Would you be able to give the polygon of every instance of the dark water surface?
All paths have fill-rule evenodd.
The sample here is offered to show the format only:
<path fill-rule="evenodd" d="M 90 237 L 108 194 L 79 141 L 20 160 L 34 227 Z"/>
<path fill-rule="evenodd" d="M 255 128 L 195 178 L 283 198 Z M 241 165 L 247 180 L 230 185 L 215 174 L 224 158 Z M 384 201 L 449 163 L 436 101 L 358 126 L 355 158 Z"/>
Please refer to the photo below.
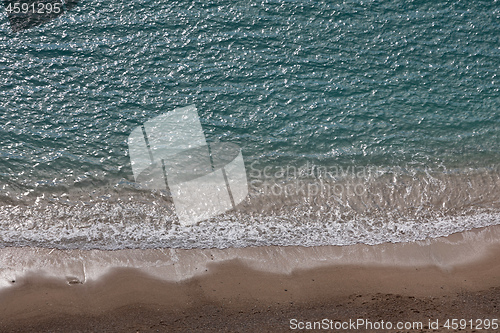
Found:
<path fill-rule="evenodd" d="M 500 2 L 492 1 L 124 1 L 83 0 L 69 12 L 39 27 L 12 33 L 5 11 L 0 16 L 0 246 L 41 246 L 67 248 L 222 247 L 260 245 L 311 245 L 395 242 L 436 237 L 471 228 L 500 223 Z M 179 225 L 168 191 L 146 190 L 135 184 L 126 141 L 133 129 L 163 113 L 192 104 L 196 105 L 208 143 L 231 142 L 241 147 L 247 173 L 250 195 L 237 209 L 192 226 Z"/>

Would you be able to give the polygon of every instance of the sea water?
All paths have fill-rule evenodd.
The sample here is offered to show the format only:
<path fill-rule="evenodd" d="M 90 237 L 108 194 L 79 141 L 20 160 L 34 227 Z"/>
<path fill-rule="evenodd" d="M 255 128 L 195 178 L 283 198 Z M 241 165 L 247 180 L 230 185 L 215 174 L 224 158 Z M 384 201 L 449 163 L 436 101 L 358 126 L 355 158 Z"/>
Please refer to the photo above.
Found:
<path fill-rule="evenodd" d="M 0 13 L 0 247 L 24 246 L 69 249 L 179 248 L 218 248 L 275 245 L 337 245 L 403 242 L 432 238 L 478 227 L 500 224 L 500 23 L 500 4 L 496 1 L 170 1 L 116 1 L 82 0 L 70 12 L 37 27 L 13 33 L 5 12 Z M 170 189 L 148 189 L 135 180 L 127 141 L 133 130 L 163 114 L 194 104 L 207 144 L 232 143 L 241 148 L 249 195 L 232 209 L 192 224 L 180 223 Z"/>

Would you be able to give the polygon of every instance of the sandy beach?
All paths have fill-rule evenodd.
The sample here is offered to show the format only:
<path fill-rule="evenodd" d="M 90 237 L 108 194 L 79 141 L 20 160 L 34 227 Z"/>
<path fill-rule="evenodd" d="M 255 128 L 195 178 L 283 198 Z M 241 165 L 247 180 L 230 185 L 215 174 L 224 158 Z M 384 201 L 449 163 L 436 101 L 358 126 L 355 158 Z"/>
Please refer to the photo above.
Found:
<path fill-rule="evenodd" d="M 307 248 L 295 247 L 271 247 L 216 250 L 175 250 L 176 261 L 172 262 L 173 251 L 157 250 L 88 251 L 50 251 L 42 249 L 2 249 L 2 277 L 12 279 L 0 294 L 0 332 L 194 332 L 284 332 L 305 330 L 316 321 L 316 328 L 327 328 L 333 331 L 367 331 L 367 321 L 380 325 L 390 323 L 394 332 L 452 332 L 495 331 L 490 324 L 499 319 L 500 293 L 500 247 L 498 240 L 499 228 L 495 226 L 416 243 Z M 31 267 L 39 266 L 34 251 L 45 261 L 47 268 L 14 273 L 17 268 L 7 262 L 16 262 L 15 253 L 21 263 L 31 256 Z M 62 274 L 65 255 L 74 257 L 88 267 L 84 279 L 71 272 L 72 268 L 66 265 Z M 461 330 L 444 327 L 447 319 L 466 319 L 466 327 Z M 132 261 L 133 257 L 153 264 L 145 268 Z M 413 328 L 396 329 L 397 323 L 417 325 Z M 351 320 L 363 325 L 346 326 Z M 109 268 L 97 270 L 107 263 Z"/>

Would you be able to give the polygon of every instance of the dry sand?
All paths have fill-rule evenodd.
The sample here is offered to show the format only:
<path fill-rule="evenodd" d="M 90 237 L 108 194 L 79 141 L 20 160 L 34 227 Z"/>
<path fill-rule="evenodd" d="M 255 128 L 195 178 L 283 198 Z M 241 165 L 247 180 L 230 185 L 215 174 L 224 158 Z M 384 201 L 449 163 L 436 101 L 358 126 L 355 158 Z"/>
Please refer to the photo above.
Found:
<path fill-rule="evenodd" d="M 453 332 L 442 327 L 447 319 L 473 319 L 476 326 L 476 319 L 500 319 L 500 244 L 498 227 L 489 227 L 436 240 L 410 244 L 388 244 L 376 246 L 328 247 L 319 249 L 270 247 L 265 249 L 187 250 L 177 265 L 183 265 L 183 260 L 203 272 L 175 280 L 163 279 L 136 268 L 112 268 L 98 278 L 79 279 L 46 277 L 41 273 L 29 272 L 17 276 L 15 281 L 0 293 L 0 332 L 261 332 L 291 332 L 290 320 L 294 318 L 300 321 L 320 321 L 324 319 L 343 322 L 360 318 L 376 322 L 421 321 L 423 328 L 415 330 L 378 330 L 382 332 Z M 272 265 L 282 262 L 282 266 L 276 269 L 264 269 L 254 260 L 262 258 L 285 258 L 286 264 L 277 259 Z M 212 261 L 209 255 L 233 253 L 227 260 Z M 486 332 L 495 330 L 471 328 L 468 321 L 468 328 L 459 332 Z M 204 264 L 192 259 L 195 252 L 208 259 Z M 307 265 L 301 260 L 307 256 L 316 257 L 315 264 Z M 439 330 L 429 327 L 429 320 L 439 320 Z M 300 257 L 296 266 L 290 265 L 294 256 Z M 349 253 L 351 261 L 340 254 Z M 340 330 L 345 331 L 367 331 L 362 327 L 358 330 Z M 156 252 L 148 250 L 149 259 Z M 127 250 L 132 253 L 137 254 L 140 250 Z M 31 250 L 16 249 L 20 253 Z"/>

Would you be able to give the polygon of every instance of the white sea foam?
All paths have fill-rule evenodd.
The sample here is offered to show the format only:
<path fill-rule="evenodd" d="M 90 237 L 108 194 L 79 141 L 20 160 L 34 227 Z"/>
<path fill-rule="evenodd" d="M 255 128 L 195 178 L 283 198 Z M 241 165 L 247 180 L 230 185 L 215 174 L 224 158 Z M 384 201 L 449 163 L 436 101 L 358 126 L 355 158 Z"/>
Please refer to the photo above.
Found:
<path fill-rule="evenodd" d="M 223 248 L 279 245 L 284 246 L 294 245 L 313 246 L 327 245 L 376 244 L 391 242 L 408 242 L 444 236 L 470 229 L 500 224 L 500 203 L 497 199 L 500 187 L 499 172 L 493 171 L 454 174 L 449 173 L 409 175 L 405 174 L 384 174 L 380 177 L 365 179 L 354 177 L 327 182 L 323 179 L 311 178 L 288 181 L 284 179 L 258 187 L 251 187 L 251 194 L 236 209 L 193 225 L 181 225 L 175 213 L 175 208 L 166 191 L 148 191 L 131 188 L 115 189 L 103 188 L 89 192 L 79 190 L 51 196 L 33 196 L 0 206 L 0 247 L 39 247 L 65 249 L 94 249 L 113 250 L 131 248 L 145 249 L 160 248 Z M 341 188 L 345 191 L 335 192 L 335 188 Z"/>

